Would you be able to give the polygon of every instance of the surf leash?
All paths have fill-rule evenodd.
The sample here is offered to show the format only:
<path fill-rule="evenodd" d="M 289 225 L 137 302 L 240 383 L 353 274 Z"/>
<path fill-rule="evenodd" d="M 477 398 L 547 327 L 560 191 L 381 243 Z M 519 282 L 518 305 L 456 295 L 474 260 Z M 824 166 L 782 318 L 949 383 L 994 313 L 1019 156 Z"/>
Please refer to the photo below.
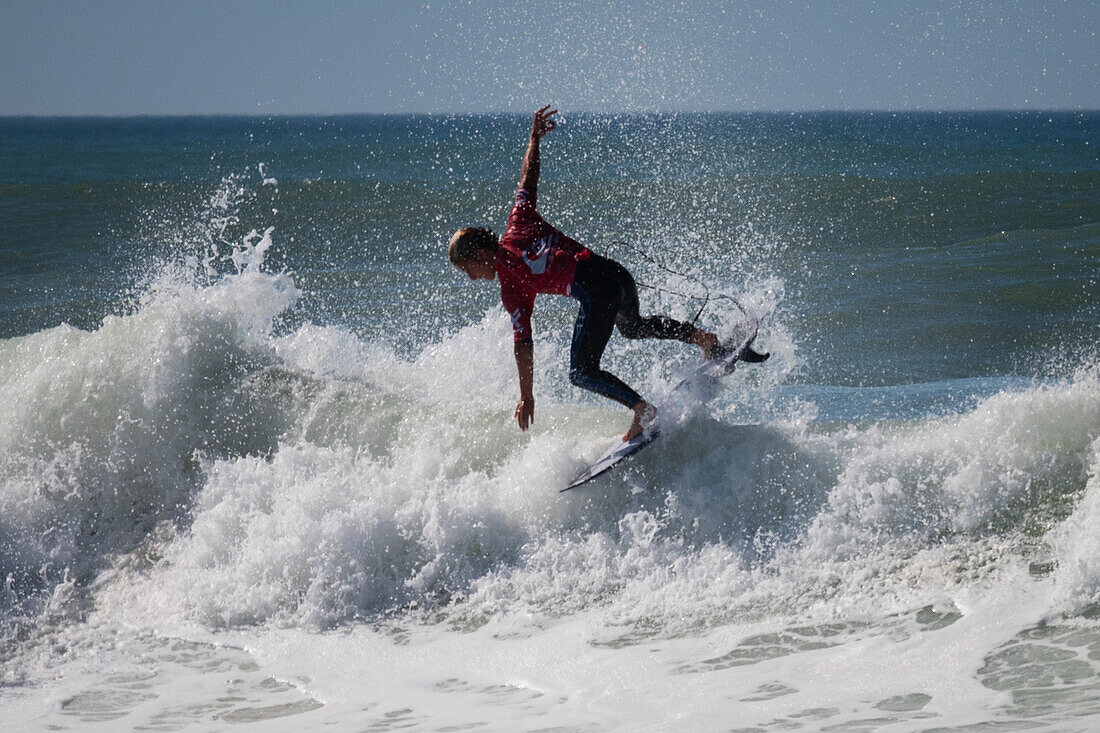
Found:
<path fill-rule="evenodd" d="M 693 283 L 703 290 L 703 296 L 690 294 L 664 287 L 640 282 L 635 283 L 640 287 L 688 299 L 688 300 L 703 301 L 690 324 L 694 327 L 711 300 L 729 300 L 740 310 L 745 317 L 751 320 L 756 320 L 740 302 L 732 296 L 722 293 L 712 296 L 709 287 L 698 277 L 679 272 L 660 262 L 639 247 L 629 242 L 621 240 L 611 241 L 608 251 L 608 258 L 616 246 L 623 246 L 658 268 L 674 276 Z"/>

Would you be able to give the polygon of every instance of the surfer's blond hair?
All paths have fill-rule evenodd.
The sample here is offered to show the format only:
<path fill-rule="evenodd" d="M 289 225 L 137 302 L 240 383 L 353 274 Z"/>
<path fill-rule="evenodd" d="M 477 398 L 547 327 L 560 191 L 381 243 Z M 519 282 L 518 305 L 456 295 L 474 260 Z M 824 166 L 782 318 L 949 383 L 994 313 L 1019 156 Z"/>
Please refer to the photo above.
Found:
<path fill-rule="evenodd" d="M 495 252 L 498 246 L 498 240 L 496 236 L 490 229 L 475 227 L 467 227 L 457 230 L 450 240 L 447 253 L 452 264 L 457 265 L 475 258 L 477 251 L 484 250 Z"/>

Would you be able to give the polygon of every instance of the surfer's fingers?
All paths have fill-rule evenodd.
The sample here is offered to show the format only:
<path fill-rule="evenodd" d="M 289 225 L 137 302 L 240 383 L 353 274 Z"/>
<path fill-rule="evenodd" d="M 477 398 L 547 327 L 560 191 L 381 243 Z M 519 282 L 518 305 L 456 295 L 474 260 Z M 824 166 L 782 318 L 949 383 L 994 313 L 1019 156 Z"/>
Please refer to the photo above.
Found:
<path fill-rule="evenodd" d="M 556 121 L 551 119 L 551 115 L 558 113 L 556 109 L 548 111 L 550 104 L 535 112 L 532 126 L 532 130 L 535 135 L 539 137 L 556 128 Z"/>
<path fill-rule="evenodd" d="M 521 399 L 517 406 L 514 414 L 521 430 L 526 431 L 530 425 L 534 423 L 534 402 Z"/>

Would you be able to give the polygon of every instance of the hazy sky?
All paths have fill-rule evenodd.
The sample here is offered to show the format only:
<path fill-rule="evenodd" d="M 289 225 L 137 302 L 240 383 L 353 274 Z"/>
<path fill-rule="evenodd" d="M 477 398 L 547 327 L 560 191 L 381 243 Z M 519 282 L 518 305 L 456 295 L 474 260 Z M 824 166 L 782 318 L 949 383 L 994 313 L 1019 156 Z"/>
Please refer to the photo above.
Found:
<path fill-rule="evenodd" d="M 0 114 L 220 114 L 528 111 L 546 100 L 565 110 L 727 110 L 1100 108 L 1100 0 L 989 0 L 984 2 L 913 0 L 636 1 L 586 2 L 561 0 L 332 2 L 137 0 L 0 0 Z"/>

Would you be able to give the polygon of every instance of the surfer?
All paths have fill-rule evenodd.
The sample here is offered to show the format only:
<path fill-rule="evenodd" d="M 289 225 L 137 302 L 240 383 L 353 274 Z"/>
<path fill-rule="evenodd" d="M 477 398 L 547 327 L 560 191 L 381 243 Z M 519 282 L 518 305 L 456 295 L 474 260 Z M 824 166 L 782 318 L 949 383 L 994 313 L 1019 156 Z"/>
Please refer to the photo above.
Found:
<path fill-rule="evenodd" d="M 469 227 L 458 230 L 449 241 L 449 260 L 473 280 L 499 278 L 502 303 L 512 319 L 514 350 L 520 385 L 520 398 L 514 413 L 520 429 L 526 431 L 534 421 L 532 313 L 536 294 L 543 293 L 572 296 L 580 305 L 571 343 L 569 378 L 573 384 L 615 400 L 634 411 L 633 421 L 623 440 L 633 440 L 656 416 L 656 409 L 620 379 L 600 367 L 600 361 L 614 326 L 627 338 L 673 339 L 700 346 L 705 357 L 712 357 L 720 347 L 717 335 L 664 316 L 641 317 L 636 286 L 631 274 L 620 264 L 594 253 L 548 224 L 536 211 L 537 187 L 540 170 L 539 140 L 557 126 L 548 105 L 535 112 L 529 140 L 521 168 L 519 186 L 504 234 L 499 240 L 490 229 Z"/>

